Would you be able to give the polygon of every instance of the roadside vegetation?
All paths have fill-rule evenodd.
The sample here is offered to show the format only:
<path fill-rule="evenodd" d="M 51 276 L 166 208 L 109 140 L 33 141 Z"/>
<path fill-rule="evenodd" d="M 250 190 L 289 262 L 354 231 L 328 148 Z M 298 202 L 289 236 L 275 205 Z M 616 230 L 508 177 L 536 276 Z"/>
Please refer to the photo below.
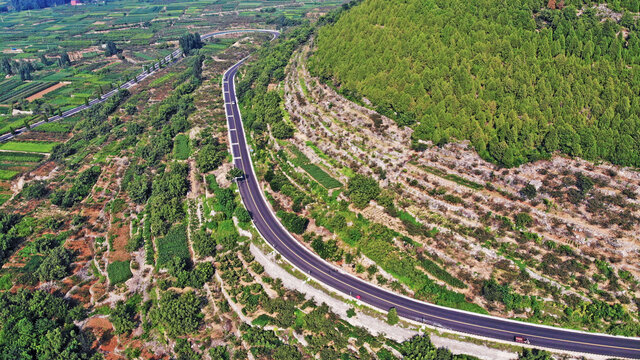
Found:
<path fill-rule="evenodd" d="M 7 75 L 0 87 L 16 94 L 26 84 L 62 85 L 52 91 L 19 96 L 0 104 L 0 126 L 9 132 L 79 104 L 105 92 L 179 46 L 190 54 L 134 87 L 78 115 L 34 129 L 0 146 L 0 354 L 0 358 L 43 357 L 40 344 L 48 348 L 47 356 L 96 360 L 103 357 L 150 358 L 161 354 L 179 359 L 255 359 L 475 359 L 435 346 L 425 334 L 399 343 L 355 325 L 361 314 L 372 314 L 384 323 L 404 325 L 394 309 L 379 314 L 350 301 L 345 320 L 323 302 L 311 298 L 272 276 L 253 255 L 261 241 L 238 194 L 235 179 L 243 174 L 232 166 L 220 83 L 223 71 L 250 54 L 255 54 L 238 74 L 238 94 L 256 168 L 268 199 L 287 229 L 322 257 L 379 286 L 435 303 L 486 314 L 506 310 L 534 321 L 600 329 L 624 334 L 635 331 L 635 317 L 619 298 L 579 303 L 559 314 L 569 301 L 559 290 L 534 288 L 535 295 L 521 295 L 524 288 L 512 285 L 516 276 L 509 266 L 476 278 L 456 263 L 440 244 L 455 244 L 453 230 L 478 237 L 488 251 L 495 251 L 522 266 L 585 282 L 575 276 L 582 264 L 599 269 L 597 280 L 628 294 L 634 275 L 612 266 L 605 257 L 594 263 L 575 247 L 534 237 L 538 216 L 525 210 L 496 211 L 485 226 L 462 228 L 443 215 L 434 222 L 413 207 L 418 203 L 398 184 L 406 179 L 382 168 L 387 155 L 405 161 L 394 148 L 373 159 L 349 153 L 346 158 L 327 149 L 337 139 L 318 140 L 301 123 L 315 121 L 312 115 L 292 112 L 292 104 L 318 105 L 317 90 L 322 83 L 295 76 L 300 95 L 289 88 L 300 52 L 317 34 L 317 25 L 331 25 L 353 10 L 355 0 L 329 12 L 343 1 L 218 1 L 211 3 L 136 3 L 120 0 L 110 3 L 88 3 L 82 6 L 14 1 L 6 9 L 0 43 L 11 49 L 0 57 L 0 71 Z M 370 115 L 374 126 L 353 125 L 331 111 L 341 111 L 341 104 L 324 102 L 317 114 L 332 114 L 324 123 L 313 123 L 314 134 L 344 126 L 365 134 L 369 129 L 403 135 L 383 116 Z M 535 264 L 498 240 L 522 233 L 522 244 L 544 244 L 559 258 Z M 278 27 L 283 35 L 274 42 L 268 34 L 240 34 L 202 43 L 197 35 L 219 28 Z M 471 190 L 486 191 L 488 184 L 432 163 L 427 173 Z M 569 198 L 587 202 L 598 196 L 590 177 L 568 174 L 575 177 Z M 433 198 L 464 207 L 470 196 L 438 188 L 430 192 Z M 342 145 L 364 152 L 370 144 L 344 136 Z M 522 196 L 533 202 L 545 189 L 522 187 Z M 549 359 L 548 353 L 528 350 L 519 355 L 523 359 Z M 612 291 L 597 284 L 584 292 L 604 297 Z M 541 297 L 553 297 L 559 304 L 554 308 Z M 406 161 L 407 179 L 415 166 Z"/>
<path fill-rule="evenodd" d="M 293 135 L 287 139 L 265 136 L 260 126 L 253 130 L 257 171 L 264 181 L 267 198 L 282 219 L 310 218 L 305 233 L 298 237 L 323 258 L 353 274 L 382 287 L 445 305 L 551 325 L 628 335 L 638 334 L 638 279 L 629 260 L 637 247 L 634 243 L 638 188 L 633 171 L 605 164 L 601 165 L 559 157 L 510 169 L 482 160 L 467 143 L 454 143 L 425 148 L 411 147 L 411 139 L 417 130 L 399 126 L 395 120 L 350 101 L 307 71 L 305 62 L 314 49 L 306 46 L 293 54 L 283 82 L 269 88 L 281 97 L 286 113 L 277 111 L 276 104 L 259 110 L 257 118 L 274 117 L 294 126 Z M 344 185 L 328 190 L 302 168 L 307 163 L 315 164 Z M 338 21 L 367 2 L 324 22 Z M 620 245 L 629 250 L 619 254 Z"/>

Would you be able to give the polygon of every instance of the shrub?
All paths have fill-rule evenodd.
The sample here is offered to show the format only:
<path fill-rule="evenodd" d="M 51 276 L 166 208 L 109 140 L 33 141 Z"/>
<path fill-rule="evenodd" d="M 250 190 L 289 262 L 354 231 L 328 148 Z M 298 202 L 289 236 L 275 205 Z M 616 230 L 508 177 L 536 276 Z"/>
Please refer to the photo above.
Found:
<path fill-rule="evenodd" d="M 226 157 L 227 153 L 223 144 L 219 144 L 216 140 L 216 143 L 204 145 L 199 151 L 196 157 L 196 163 L 199 169 L 202 173 L 206 173 L 214 170 L 218 168 L 222 163 Z"/>
<path fill-rule="evenodd" d="M 533 218 L 529 214 L 525 212 L 521 212 L 516 215 L 514 221 L 515 219 L 515 225 L 519 228 L 524 228 L 528 227 L 532 222 L 533 224 Z"/>
<path fill-rule="evenodd" d="M 60 246 L 50 251 L 40 265 L 36 273 L 36 274 L 41 281 L 49 281 L 62 279 L 70 274 L 70 266 L 73 260 L 73 253 L 69 250 L 61 246 Z"/>
<path fill-rule="evenodd" d="M 118 301 L 115 307 L 111 312 L 109 318 L 115 329 L 115 334 L 120 334 L 127 333 L 134 329 L 136 324 L 134 320 L 136 313 L 136 309 L 134 305 L 128 302 Z"/>
<path fill-rule="evenodd" d="M 237 207 L 234 212 L 234 214 L 240 223 L 241 222 L 250 222 L 251 220 L 251 216 L 249 212 L 245 208 L 241 207 Z"/>
<path fill-rule="evenodd" d="M 192 232 L 192 237 L 193 247 L 196 254 L 203 257 L 208 256 L 214 256 L 216 253 L 216 248 L 217 244 L 215 239 L 204 231 L 198 231 L 196 232 Z"/>
<path fill-rule="evenodd" d="M 321 257 L 328 260 L 335 261 L 340 261 L 342 258 L 342 250 L 338 247 L 336 239 L 331 239 L 326 242 L 323 241 L 321 237 L 317 237 L 312 241 L 311 245 L 315 252 Z"/>
<path fill-rule="evenodd" d="M 537 195 L 537 190 L 533 184 L 529 183 L 520 191 L 520 194 L 524 197 L 528 199 L 532 199 L 536 197 Z"/>
<path fill-rule="evenodd" d="M 46 187 L 47 183 L 44 181 L 38 181 L 33 182 L 29 184 L 22 190 L 21 195 L 27 200 L 41 199 L 46 197 L 49 193 L 49 189 Z"/>
<path fill-rule="evenodd" d="M 375 200 L 380 193 L 379 185 L 375 179 L 363 175 L 357 174 L 349 180 L 347 194 L 354 205 L 358 208 L 363 208 L 367 206 L 371 200 Z"/>
<path fill-rule="evenodd" d="M 347 317 L 350 318 L 356 315 L 356 311 L 353 308 L 349 308 L 347 311 Z"/>
<path fill-rule="evenodd" d="M 283 121 L 279 121 L 281 122 L 278 122 L 272 126 L 272 132 L 273 136 L 277 139 L 287 139 L 292 137 L 294 132 L 294 129 Z"/>
<path fill-rule="evenodd" d="M 153 312 L 151 316 L 154 322 L 164 327 L 169 335 L 173 337 L 188 334 L 196 331 L 200 325 L 203 317 L 201 312 L 202 300 L 192 290 L 181 294 L 172 291 L 168 291 L 163 294 L 158 302 L 158 306 Z"/>
<path fill-rule="evenodd" d="M 399 317 L 397 313 L 397 309 L 394 307 L 388 311 L 387 318 L 387 323 L 391 325 L 394 325 L 398 323 L 399 321 Z"/>
<path fill-rule="evenodd" d="M 308 226 L 309 220 L 296 214 L 283 211 L 278 211 L 277 215 L 279 216 L 282 222 L 286 229 L 296 234 L 303 234 Z"/>

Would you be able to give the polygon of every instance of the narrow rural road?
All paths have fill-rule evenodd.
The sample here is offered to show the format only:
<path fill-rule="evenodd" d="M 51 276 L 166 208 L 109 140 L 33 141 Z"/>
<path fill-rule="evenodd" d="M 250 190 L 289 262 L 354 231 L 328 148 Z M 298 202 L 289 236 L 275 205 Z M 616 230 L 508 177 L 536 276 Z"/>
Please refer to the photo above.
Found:
<path fill-rule="evenodd" d="M 12 139 L 16 136 L 31 129 L 36 128 L 47 122 L 51 122 L 72 116 L 97 104 L 104 102 L 114 95 L 121 89 L 128 89 L 133 87 L 139 82 L 156 73 L 161 67 L 159 62 L 152 65 L 150 69 L 143 71 L 133 79 L 128 81 L 117 88 L 113 89 L 99 97 L 90 101 L 86 104 L 68 110 L 59 115 L 48 118 L 46 122 L 44 119 L 30 125 L 30 128 L 23 127 L 15 130 L 14 133 L 7 133 L 0 135 L 0 142 L 4 142 Z M 217 36 L 236 33 L 255 32 L 261 32 L 273 34 L 275 38 L 279 32 L 273 30 L 257 29 L 239 29 L 235 30 L 231 30 L 215 32 L 207 34 L 201 36 L 201 40 L 205 40 Z M 164 64 L 172 64 L 180 59 L 182 55 L 182 49 L 178 48 L 162 60 Z"/>
<path fill-rule="evenodd" d="M 396 308 L 399 315 L 405 318 L 438 327 L 505 341 L 514 341 L 515 336 L 525 337 L 530 341 L 531 345 L 568 351 L 629 358 L 640 358 L 640 339 L 590 333 L 527 323 L 448 308 L 427 303 L 387 291 L 341 271 L 309 251 L 290 235 L 271 211 L 265 199 L 254 171 L 250 155 L 251 151 L 247 145 L 241 116 L 236 97 L 234 79 L 245 58 L 227 70 L 223 77 L 223 94 L 228 125 L 228 134 L 234 165 L 244 171 L 245 177 L 236 180 L 245 206 L 252 216 L 254 224 L 260 233 L 270 245 L 293 265 L 316 280 L 376 308 L 387 311 L 391 308 Z"/>

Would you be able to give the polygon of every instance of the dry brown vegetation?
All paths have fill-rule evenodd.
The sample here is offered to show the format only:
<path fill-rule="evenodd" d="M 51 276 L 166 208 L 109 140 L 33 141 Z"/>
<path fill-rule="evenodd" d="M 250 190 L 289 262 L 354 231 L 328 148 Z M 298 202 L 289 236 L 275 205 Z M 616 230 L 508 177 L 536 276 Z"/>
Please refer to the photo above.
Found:
<path fill-rule="evenodd" d="M 396 218 L 389 216 L 381 206 L 371 205 L 359 213 L 371 220 L 385 224 L 417 241 L 424 251 L 437 254 L 448 271 L 472 286 L 464 291 L 468 299 L 483 305 L 479 280 L 491 277 L 510 284 L 518 293 L 558 299 L 560 294 L 573 294 L 584 299 L 598 299 L 635 308 L 632 299 L 638 297 L 640 269 L 636 260 L 639 254 L 640 204 L 636 198 L 639 194 L 640 174 L 633 170 L 556 156 L 551 161 L 540 161 L 512 169 L 504 169 L 483 160 L 464 142 L 437 147 L 431 146 L 421 153 L 410 148 L 411 129 L 397 127 L 393 121 L 366 108 L 346 100 L 332 89 L 310 76 L 304 66 L 308 48 L 295 56 L 288 70 L 284 86 L 286 109 L 298 130 L 291 142 L 311 160 L 328 170 L 332 176 L 346 182 L 345 167 L 374 177 L 395 196 L 395 204 L 426 226 L 438 228 L 440 232 L 432 238 L 413 234 Z M 514 225 L 520 213 L 528 214 L 527 225 L 519 228 Z M 526 197 L 523 191 L 529 183 L 535 190 L 534 196 Z M 489 306 L 495 314 L 502 313 L 501 307 Z M 327 156 L 319 156 L 309 142 Z M 614 271 L 606 271 L 607 263 Z M 526 270 L 521 272 L 516 262 Z"/>

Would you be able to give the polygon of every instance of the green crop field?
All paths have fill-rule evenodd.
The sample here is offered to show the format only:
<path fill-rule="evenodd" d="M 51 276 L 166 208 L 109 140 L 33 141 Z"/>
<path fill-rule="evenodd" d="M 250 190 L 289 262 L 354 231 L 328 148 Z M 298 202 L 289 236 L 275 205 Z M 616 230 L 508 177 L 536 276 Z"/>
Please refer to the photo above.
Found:
<path fill-rule="evenodd" d="M 189 156 L 191 151 L 190 146 L 189 138 L 184 134 L 180 134 L 175 137 L 174 143 L 174 155 L 176 159 L 181 160 L 186 160 Z"/>
<path fill-rule="evenodd" d="M 30 96 L 36 93 L 55 85 L 55 83 L 47 82 L 35 81 L 30 82 L 25 82 L 18 86 L 0 94 L 0 103 L 11 103 L 17 100 L 25 98 Z"/>
<path fill-rule="evenodd" d="M 42 160 L 46 156 L 41 154 L 29 154 L 25 153 L 15 152 L 2 151 L 0 154 L 0 162 L 4 162 L 27 163 L 36 163 Z"/>
<path fill-rule="evenodd" d="M 34 141 L 9 141 L 0 145 L 0 150 L 8 150 L 29 152 L 42 153 L 49 153 L 53 147 L 60 143 L 56 142 Z"/>
<path fill-rule="evenodd" d="M 165 237 L 156 240 L 156 244 L 158 252 L 157 264 L 160 268 L 165 265 L 175 257 L 187 259 L 190 258 L 190 255 L 187 242 L 186 225 L 178 225 L 171 228 Z"/>
<path fill-rule="evenodd" d="M 109 282 L 113 285 L 124 282 L 132 277 L 132 273 L 130 267 L 130 261 L 116 261 L 109 264 L 107 268 L 108 275 L 109 279 Z"/>
<path fill-rule="evenodd" d="M 50 123 L 43 124 L 34 129 L 33 131 L 40 132 L 65 133 L 66 133 L 70 131 L 73 126 L 71 124 L 65 123 L 56 122 L 52 122 Z"/>
<path fill-rule="evenodd" d="M 318 166 L 314 164 L 305 164 L 300 166 L 308 173 L 323 186 L 328 189 L 337 188 L 343 186 L 340 182 L 333 178 Z"/>
<path fill-rule="evenodd" d="M 0 180 L 11 180 L 20 172 L 11 170 L 6 170 L 0 169 Z"/>
<path fill-rule="evenodd" d="M 5 94 L 11 91 L 19 86 L 23 83 L 18 76 L 14 76 L 4 81 L 0 82 L 0 94 Z"/>

